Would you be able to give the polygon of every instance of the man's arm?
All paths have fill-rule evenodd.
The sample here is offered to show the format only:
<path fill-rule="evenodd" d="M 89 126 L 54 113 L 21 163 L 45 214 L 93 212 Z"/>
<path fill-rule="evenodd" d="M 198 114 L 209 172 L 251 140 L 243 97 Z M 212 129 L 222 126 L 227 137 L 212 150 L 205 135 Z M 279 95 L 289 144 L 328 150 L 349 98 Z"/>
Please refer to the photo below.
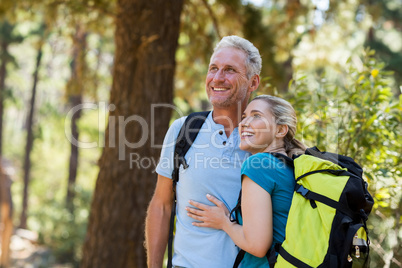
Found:
<path fill-rule="evenodd" d="M 163 265 L 163 258 L 168 240 L 170 219 L 173 200 L 172 180 L 159 174 L 154 195 L 149 205 L 146 220 L 145 234 L 148 268 L 161 268 Z"/>

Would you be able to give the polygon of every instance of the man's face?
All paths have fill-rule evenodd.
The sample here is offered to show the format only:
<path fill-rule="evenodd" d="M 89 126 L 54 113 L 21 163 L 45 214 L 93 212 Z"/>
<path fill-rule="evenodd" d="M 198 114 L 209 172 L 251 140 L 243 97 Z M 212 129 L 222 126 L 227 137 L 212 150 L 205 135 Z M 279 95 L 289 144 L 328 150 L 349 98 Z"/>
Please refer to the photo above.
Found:
<path fill-rule="evenodd" d="M 216 108 L 228 108 L 248 101 L 249 94 L 249 87 L 251 83 L 247 77 L 247 72 L 245 64 L 246 60 L 246 54 L 241 50 L 234 48 L 221 48 L 212 55 L 206 79 L 206 91 L 211 104 Z"/>

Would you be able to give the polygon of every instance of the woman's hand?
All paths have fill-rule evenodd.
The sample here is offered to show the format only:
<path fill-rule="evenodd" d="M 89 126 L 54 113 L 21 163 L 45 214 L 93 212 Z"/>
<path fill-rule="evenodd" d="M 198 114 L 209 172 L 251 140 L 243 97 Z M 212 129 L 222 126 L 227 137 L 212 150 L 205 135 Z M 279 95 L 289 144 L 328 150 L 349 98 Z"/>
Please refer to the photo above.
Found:
<path fill-rule="evenodd" d="M 190 199 L 189 203 L 196 208 L 189 207 L 185 207 L 188 212 L 188 216 L 200 222 L 192 222 L 193 226 L 203 227 L 207 227 L 217 229 L 223 229 L 226 224 L 231 223 L 229 219 L 229 211 L 222 201 L 219 200 L 211 195 L 207 194 L 207 199 L 217 206 L 211 206 L 207 205 L 191 200 Z"/>
<path fill-rule="evenodd" d="M 259 257 L 264 257 L 270 247 L 271 247 L 273 238 L 273 223 L 271 195 L 255 182 L 245 175 L 242 176 L 242 197 L 241 201 L 242 207 L 243 226 L 229 220 L 229 211 L 222 202 L 213 196 L 207 195 L 207 199 L 217 206 L 211 206 L 190 200 L 189 202 L 194 208 L 186 207 L 189 216 L 199 222 L 192 222 L 193 226 L 204 227 L 208 227 L 225 231 L 232 239 L 236 245 L 252 255 Z"/>

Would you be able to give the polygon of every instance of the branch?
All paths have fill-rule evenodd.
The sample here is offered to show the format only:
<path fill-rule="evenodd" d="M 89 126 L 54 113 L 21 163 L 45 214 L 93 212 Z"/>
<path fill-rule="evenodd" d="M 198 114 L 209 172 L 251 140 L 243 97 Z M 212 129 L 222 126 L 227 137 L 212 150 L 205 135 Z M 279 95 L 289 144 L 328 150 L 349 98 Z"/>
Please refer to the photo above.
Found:
<path fill-rule="evenodd" d="M 202 0 L 202 1 L 207 9 L 209 14 L 212 19 L 214 27 L 214 28 L 219 39 L 221 39 L 222 38 L 220 32 L 218 23 L 215 15 L 212 9 L 211 10 L 211 6 L 208 4 L 207 0 Z"/>
<path fill-rule="evenodd" d="M 101 14 L 115 18 L 118 14 L 114 11 L 111 11 L 104 7 L 103 6 L 94 4 L 95 5 L 90 5 L 89 3 L 85 2 L 86 3 L 81 3 L 82 6 L 88 9 L 88 11 L 97 11 Z M 54 0 L 47 5 L 52 6 L 57 6 L 64 5 L 70 8 L 71 10 L 71 5 L 70 1 L 66 0 Z"/>

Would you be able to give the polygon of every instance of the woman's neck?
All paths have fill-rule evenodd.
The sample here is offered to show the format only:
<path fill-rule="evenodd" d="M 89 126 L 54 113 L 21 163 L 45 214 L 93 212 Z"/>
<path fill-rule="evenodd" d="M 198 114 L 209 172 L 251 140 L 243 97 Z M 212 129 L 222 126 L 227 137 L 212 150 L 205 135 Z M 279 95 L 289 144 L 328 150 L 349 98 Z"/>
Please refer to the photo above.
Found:
<path fill-rule="evenodd" d="M 271 144 L 264 150 L 264 152 L 275 153 L 279 153 L 285 155 L 287 155 L 284 145 L 284 143 L 282 139 L 280 142 L 276 142 Z"/>

